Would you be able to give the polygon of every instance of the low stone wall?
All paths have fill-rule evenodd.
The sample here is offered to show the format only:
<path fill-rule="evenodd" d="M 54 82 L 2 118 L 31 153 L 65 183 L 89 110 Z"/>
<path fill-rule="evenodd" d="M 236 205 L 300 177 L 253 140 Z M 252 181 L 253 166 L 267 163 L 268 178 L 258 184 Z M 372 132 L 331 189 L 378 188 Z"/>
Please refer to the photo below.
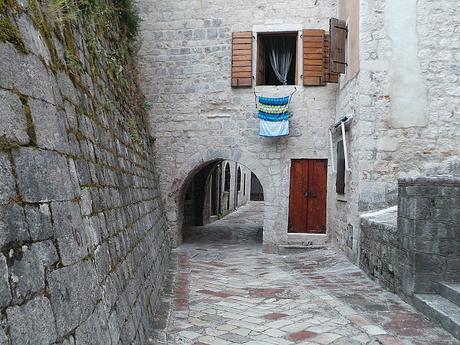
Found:
<path fill-rule="evenodd" d="M 424 293 L 437 292 L 437 283 L 443 281 L 460 281 L 460 178 L 431 177 L 427 178 L 404 179 L 399 181 L 399 195 L 398 230 L 401 253 L 400 257 L 403 283 L 402 294 L 410 296 L 414 293 Z"/>
<path fill-rule="evenodd" d="M 0 344 L 18 345 L 33 344 L 143 344 L 150 331 L 162 276 L 168 260 L 169 242 L 166 232 L 164 213 L 160 201 L 149 138 L 143 129 L 142 104 L 128 60 L 126 47 L 116 14 L 108 8 L 92 15 L 85 9 L 68 8 L 62 13 L 55 9 L 51 16 L 48 2 L 27 1 L 19 3 L 9 0 L 0 4 L 0 215 Z M 7 21 L 10 32 L 5 36 L 4 25 Z M 69 15 L 74 10 L 76 18 Z"/>
<path fill-rule="evenodd" d="M 397 226 L 397 208 L 393 207 L 380 211 L 363 214 L 360 221 L 361 231 L 360 244 L 361 248 L 359 261 L 360 267 L 370 276 L 378 280 L 388 289 L 395 293 L 401 285 L 401 280 L 399 268 L 399 246 Z"/>
<path fill-rule="evenodd" d="M 397 293 L 410 300 L 415 293 L 435 293 L 438 289 L 438 282 L 447 281 L 460 281 L 460 178 L 430 177 L 420 177 L 399 180 L 399 199 L 396 216 L 396 208 L 392 208 L 378 212 L 361 215 L 360 267 L 390 290 Z"/>

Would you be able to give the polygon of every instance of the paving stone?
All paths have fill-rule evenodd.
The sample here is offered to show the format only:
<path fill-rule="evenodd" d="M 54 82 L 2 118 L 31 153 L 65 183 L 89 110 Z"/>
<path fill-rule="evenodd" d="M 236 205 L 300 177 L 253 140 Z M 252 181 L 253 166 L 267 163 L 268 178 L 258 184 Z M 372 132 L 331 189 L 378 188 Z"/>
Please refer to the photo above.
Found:
<path fill-rule="evenodd" d="M 261 223 L 263 214 L 259 205 L 249 204 L 218 221 L 200 228 L 188 241 L 172 252 L 180 258 L 170 298 L 181 298 L 181 304 L 169 303 L 170 323 L 165 324 L 161 334 L 168 334 L 169 344 L 225 344 L 230 343 L 287 345 L 292 344 L 332 344 L 336 345 L 375 344 L 386 344 L 377 337 L 405 338 L 407 344 L 457 344 L 456 340 L 445 331 L 427 321 L 425 317 L 394 295 L 387 293 L 377 284 L 369 279 L 342 255 L 331 248 L 327 248 L 280 256 L 263 253 L 253 224 Z M 187 331 L 204 335 L 192 340 L 179 335 Z M 247 240 L 242 243 L 235 243 L 234 239 L 247 233 Z M 234 229 L 235 234 L 227 236 Z M 408 327 L 398 327 L 405 323 Z M 162 303 L 168 304 L 165 298 Z"/>
<path fill-rule="evenodd" d="M 8 203 L 10 201 L 15 199 L 16 197 L 15 181 L 12 170 L 12 166 L 8 156 L 6 153 L 0 152 L 0 181 L 3 181 L 0 185 L 0 204 L 4 203 Z"/>
<path fill-rule="evenodd" d="M 6 334 L 4 329 L 2 328 L 4 327 L 0 327 L 0 345 L 10 345 L 10 343 L 9 339 Z"/>
<path fill-rule="evenodd" d="M 60 268 L 49 273 L 48 278 L 50 299 L 56 320 L 58 334 L 62 336 L 76 327 L 89 317 L 93 311 L 96 304 L 96 301 L 100 299 L 101 294 L 97 284 L 97 278 L 95 270 L 88 261 L 84 261 L 71 266 Z"/>
<path fill-rule="evenodd" d="M 23 145 L 29 143 L 30 139 L 27 130 L 27 121 L 24 113 L 24 109 L 19 97 L 11 92 L 0 90 L 0 103 L 2 106 L 0 109 L 0 117 L 2 120 L 2 125 L 0 128 L 0 137 Z"/>
<path fill-rule="evenodd" d="M 18 177 L 19 190 L 24 200 L 28 202 L 41 202 L 63 200 L 69 200 L 75 198 L 77 194 L 69 172 L 69 166 L 65 157 L 61 156 L 55 152 L 38 150 L 33 148 L 21 148 L 18 150 L 13 150 L 14 163 Z"/>
<path fill-rule="evenodd" d="M 29 234 L 27 229 L 27 225 L 25 221 L 24 210 L 22 207 L 16 204 L 9 204 L 7 205 L 0 205 L 0 247 L 4 248 L 10 246 L 14 243 L 24 241 L 29 239 Z"/>
<path fill-rule="evenodd" d="M 26 205 L 25 208 L 26 219 L 29 229 L 30 236 L 33 241 L 37 241 L 42 240 L 49 239 L 53 236 L 54 232 L 51 217 L 50 209 L 48 204 L 40 204 L 38 205 Z"/>
<path fill-rule="evenodd" d="M 54 103 L 54 98 L 52 90 L 52 83 L 50 75 L 38 57 L 31 54 L 23 54 L 16 50 L 12 44 L 8 43 L 0 43 L 0 56 L 3 56 L 0 60 L 0 86 L 4 88 L 11 89 L 15 88 L 22 94 L 36 98 L 45 100 L 50 103 Z"/>
<path fill-rule="evenodd" d="M 10 302 L 12 298 L 11 294 L 9 281 L 8 276 L 8 270 L 6 262 L 6 258 L 1 253 L 0 256 L 0 307 L 4 307 L 8 305 Z"/>
<path fill-rule="evenodd" d="M 29 99 L 28 102 L 35 130 L 36 140 L 37 145 L 42 148 L 59 151 L 65 153 L 69 151 L 68 143 L 65 125 L 65 113 L 57 111 L 56 107 L 49 103 L 39 100 Z"/>
<path fill-rule="evenodd" d="M 53 343 L 56 339 L 56 334 L 54 318 L 52 312 L 48 299 L 43 297 L 38 297 L 23 305 L 10 307 L 6 311 L 7 316 L 10 327 L 10 332 L 12 345 L 48 345 Z"/>
<path fill-rule="evenodd" d="M 64 265 L 69 265 L 79 261 L 88 254 L 87 241 L 84 231 L 84 227 L 79 204 L 75 202 L 66 201 L 64 202 L 53 202 L 51 206 L 58 245 L 60 250 L 61 260 Z"/>

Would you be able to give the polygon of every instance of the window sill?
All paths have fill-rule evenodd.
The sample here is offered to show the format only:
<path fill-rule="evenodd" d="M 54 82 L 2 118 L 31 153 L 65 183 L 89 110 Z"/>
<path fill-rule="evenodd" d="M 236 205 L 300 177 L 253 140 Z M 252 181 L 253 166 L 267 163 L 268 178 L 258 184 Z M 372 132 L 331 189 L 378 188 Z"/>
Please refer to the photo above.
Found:
<path fill-rule="evenodd" d="M 339 201 L 344 202 L 348 202 L 348 199 L 346 194 L 336 194 L 336 200 Z"/>

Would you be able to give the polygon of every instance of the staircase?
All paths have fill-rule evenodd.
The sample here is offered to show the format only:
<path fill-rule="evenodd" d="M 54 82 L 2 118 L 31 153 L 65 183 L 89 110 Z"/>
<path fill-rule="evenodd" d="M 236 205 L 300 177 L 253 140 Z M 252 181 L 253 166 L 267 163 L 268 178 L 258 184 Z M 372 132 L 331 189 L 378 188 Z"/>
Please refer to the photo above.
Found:
<path fill-rule="evenodd" d="M 439 294 L 416 294 L 414 301 L 415 307 L 433 320 L 438 322 L 448 331 L 453 334 L 453 336 L 460 340 L 460 283 L 439 283 Z"/>

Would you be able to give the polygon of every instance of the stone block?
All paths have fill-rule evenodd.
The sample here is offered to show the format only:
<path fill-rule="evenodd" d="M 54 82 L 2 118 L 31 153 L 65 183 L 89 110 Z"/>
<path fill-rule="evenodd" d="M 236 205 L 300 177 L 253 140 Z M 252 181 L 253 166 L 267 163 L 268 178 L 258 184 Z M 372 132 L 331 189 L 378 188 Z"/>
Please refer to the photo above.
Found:
<path fill-rule="evenodd" d="M 50 209 L 48 204 L 41 204 L 37 205 L 25 205 L 26 220 L 28 224 L 30 236 L 32 241 L 38 241 L 51 238 L 54 234 L 52 222 Z"/>
<path fill-rule="evenodd" d="M 445 258 L 436 255 L 421 253 L 415 253 L 415 260 L 414 265 L 416 274 L 421 273 L 434 273 L 438 274 L 442 273 L 445 267 L 446 261 L 445 263 Z"/>
<path fill-rule="evenodd" d="M 0 307 L 4 307 L 8 305 L 12 299 L 8 277 L 8 270 L 6 262 L 6 258 L 1 254 L 0 255 Z"/>
<path fill-rule="evenodd" d="M 21 101 L 17 95 L 7 91 L 0 90 L 0 104 L 2 105 L 0 108 L 0 117 L 2 124 L 0 127 L 0 137 L 16 142 L 23 145 L 28 144 L 30 140 L 27 130 L 27 121 L 24 113 L 24 109 Z"/>
<path fill-rule="evenodd" d="M 47 345 L 51 344 L 55 341 L 57 336 L 56 332 L 54 319 L 49 300 L 44 297 L 38 297 L 23 305 L 10 307 L 6 310 L 10 331 L 11 341 L 12 345 Z"/>
<path fill-rule="evenodd" d="M 99 246 L 98 246 L 94 252 L 94 259 L 99 283 L 100 282 L 102 282 L 106 277 L 109 273 L 111 269 L 110 256 L 108 249 L 108 245 L 105 243 Z"/>
<path fill-rule="evenodd" d="M 55 236 L 57 240 L 62 263 L 65 265 L 70 265 L 80 260 L 88 254 L 87 241 L 84 231 L 84 227 L 80 209 L 78 203 L 69 201 L 65 202 L 53 202 L 51 205 L 55 228 Z"/>
<path fill-rule="evenodd" d="M 55 106 L 49 103 L 39 100 L 29 99 L 29 105 L 34 125 L 37 145 L 42 148 L 64 152 L 68 152 L 69 150 L 65 124 L 65 114 L 62 112 L 58 112 Z"/>
<path fill-rule="evenodd" d="M 47 64 L 50 60 L 50 54 L 48 49 L 43 38 L 40 33 L 35 27 L 31 20 L 27 14 L 23 13 L 16 18 L 17 23 L 23 40 L 27 48 L 37 55 L 42 57 Z"/>
<path fill-rule="evenodd" d="M 59 72 L 57 76 L 57 82 L 62 95 L 64 98 L 73 103 L 76 104 L 78 103 L 78 99 L 77 92 L 74 85 L 68 75 L 63 72 Z"/>
<path fill-rule="evenodd" d="M 108 323 L 108 319 L 101 304 L 98 304 L 93 314 L 82 324 L 76 329 L 75 333 L 75 337 L 76 345 L 89 345 L 110 344 L 111 342 Z"/>
<path fill-rule="evenodd" d="M 86 161 L 82 160 L 75 160 L 76 171 L 80 185 L 89 185 L 91 182 L 91 175 L 88 163 Z"/>
<path fill-rule="evenodd" d="M 24 200 L 28 202 L 39 202 L 68 200 L 75 198 L 77 194 L 75 186 L 72 182 L 66 158 L 55 152 L 38 150 L 33 148 L 21 148 L 18 150 L 14 150 L 13 153 L 14 162 L 18 178 L 19 191 Z"/>
<path fill-rule="evenodd" d="M 8 156 L 6 153 L 0 152 L 0 182 L 1 180 L 0 189 L 0 203 L 7 203 L 12 200 L 16 198 L 16 185 L 15 179 L 12 172 L 12 166 Z"/>
<path fill-rule="evenodd" d="M 58 335 L 63 336 L 79 325 L 90 316 L 93 311 L 97 301 L 101 298 L 101 293 L 98 287 L 96 271 L 90 262 L 86 261 L 82 261 L 74 265 L 58 269 L 50 273 L 48 277 L 49 289 L 51 303 L 56 320 Z"/>
<path fill-rule="evenodd" d="M 6 205 L 0 205 L 0 248 L 5 248 L 12 245 L 14 243 L 24 241 L 29 239 L 29 234 L 27 229 L 27 225 L 25 221 L 24 211 L 23 208 L 16 204 L 8 204 Z"/>
<path fill-rule="evenodd" d="M 32 54 L 23 54 L 17 50 L 11 43 L 0 43 L 0 72 L 0 87 L 17 90 L 22 94 L 36 98 L 45 100 L 54 104 L 54 98 L 52 90 L 53 83 L 49 74 L 45 67 L 39 59 Z"/>
<path fill-rule="evenodd" d="M 31 245 L 30 248 L 23 246 L 20 250 L 16 250 L 10 258 L 10 274 L 12 283 L 11 287 L 15 298 L 19 301 L 31 296 L 36 293 L 43 291 L 45 287 L 45 267 L 52 265 L 58 261 L 58 257 L 56 249 L 52 241 L 43 241 Z"/>

